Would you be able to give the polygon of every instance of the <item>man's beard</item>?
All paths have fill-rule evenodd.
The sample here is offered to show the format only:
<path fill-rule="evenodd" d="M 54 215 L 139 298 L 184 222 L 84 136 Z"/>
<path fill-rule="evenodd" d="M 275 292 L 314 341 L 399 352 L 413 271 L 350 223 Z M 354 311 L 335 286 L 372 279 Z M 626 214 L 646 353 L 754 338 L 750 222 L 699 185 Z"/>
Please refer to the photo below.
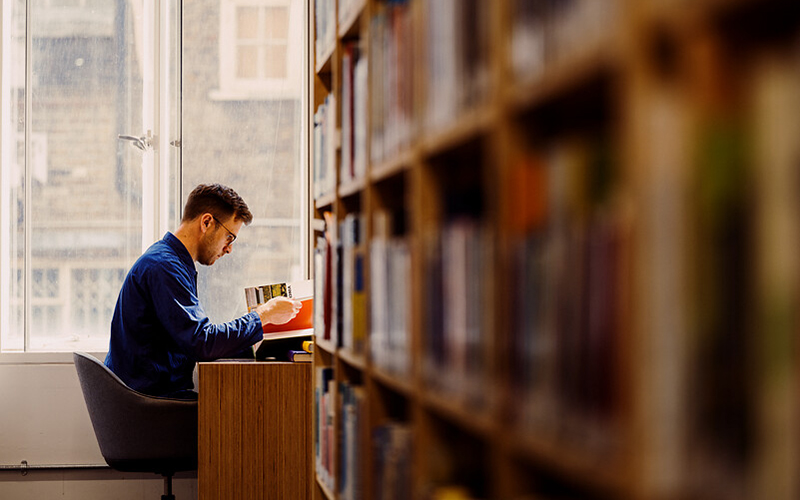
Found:
<path fill-rule="evenodd" d="M 214 264 L 218 257 L 209 244 L 204 240 L 201 244 L 198 250 L 198 257 L 197 261 L 203 265 L 209 266 Z"/>

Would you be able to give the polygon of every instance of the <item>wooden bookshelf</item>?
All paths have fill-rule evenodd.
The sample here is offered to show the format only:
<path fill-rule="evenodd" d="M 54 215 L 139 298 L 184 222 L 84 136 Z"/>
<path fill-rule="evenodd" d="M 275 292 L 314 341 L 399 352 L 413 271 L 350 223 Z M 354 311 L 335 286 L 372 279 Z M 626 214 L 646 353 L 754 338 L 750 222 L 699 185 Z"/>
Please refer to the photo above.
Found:
<path fill-rule="evenodd" d="M 800 372 L 793 340 L 800 325 L 800 243 L 799 146 L 800 112 L 800 5 L 790 0 L 576 0 L 561 2 L 526 0 L 309 0 L 309 13 L 336 32 L 336 38 L 310 63 L 311 128 L 322 105 L 333 102 L 315 155 L 324 155 L 327 173 L 311 172 L 331 185 L 314 201 L 315 281 L 318 285 L 315 356 L 315 498 L 333 500 L 395 498 L 772 499 L 800 498 Z"/>
<path fill-rule="evenodd" d="M 407 169 L 412 165 L 417 163 L 416 158 L 416 151 L 408 149 L 385 161 L 378 164 L 371 165 L 370 176 L 373 181 L 378 181 L 401 173 Z"/>

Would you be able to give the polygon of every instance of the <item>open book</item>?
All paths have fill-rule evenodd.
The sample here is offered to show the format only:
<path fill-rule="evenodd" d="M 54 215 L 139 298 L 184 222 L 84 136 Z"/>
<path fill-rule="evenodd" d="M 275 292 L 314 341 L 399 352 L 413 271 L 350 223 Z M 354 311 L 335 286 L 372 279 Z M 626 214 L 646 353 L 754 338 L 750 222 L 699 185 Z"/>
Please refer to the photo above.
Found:
<path fill-rule="evenodd" d="M 275 297 L 282 296 L 301 301 L 302 307 L 295 318 L 284 324 L 279 325 L 271 324 L 263 324 L 264 340 L 271 339 L 302 337 L 307 337 L 313 335 L 313 280 L 304 280 L 296 282 L 278 283 L 244 288 L 248 312 L 252 311 L 257 307 Z"/>
<path fill-rule="evenodd" d="M 260 305 L 277 296 L 282 296 L 301 301 L 302 307 L 295 318 L 284 324 L 279 325 L 271 324 L 263 324 L 264 338 L 253 347 L 256 359 L 273 359 L 279 361 L 291 361 L 289 351 L 302 349 L 303 342 L 313 340 L 313 280 L 307 280 L 303 281 L 271 284 L 245 288 L 246 301 L 248 312 L 252 311 Z"/>

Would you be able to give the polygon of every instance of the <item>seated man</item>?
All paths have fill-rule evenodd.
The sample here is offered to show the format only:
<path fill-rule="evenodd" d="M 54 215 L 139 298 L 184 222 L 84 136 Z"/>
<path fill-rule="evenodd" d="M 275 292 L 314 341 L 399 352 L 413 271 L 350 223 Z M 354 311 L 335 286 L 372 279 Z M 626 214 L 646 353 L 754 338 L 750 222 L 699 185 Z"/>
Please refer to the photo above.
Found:
<path fill-rule="evenodd" d="M 253 217 L 243 199 L 233 189 L 216 184 L 200 185 L 192 191 L 188 198 L 180 225 L 174 234 L 167 232 L 163 239 L 153 244 L 135 263 L 126 276 L 119 294 L 111 325 L 110 347 L 104 363 L 131 388 L 146 394 L 194 399 L 198 396 L 193 390 L 193 372 L 197 362 L 233 356 L 250 347 L 263 338 L 263 323 L 284 324 L 297 315 L 301 302 L 282 297 L 274 298 L 246 315 L 224 324 L 213 324 L 204 311 L 197 294 L 197 274 L 194 262 L 209 266 L 229 252 L 242 225 L 251 223 Z"/>

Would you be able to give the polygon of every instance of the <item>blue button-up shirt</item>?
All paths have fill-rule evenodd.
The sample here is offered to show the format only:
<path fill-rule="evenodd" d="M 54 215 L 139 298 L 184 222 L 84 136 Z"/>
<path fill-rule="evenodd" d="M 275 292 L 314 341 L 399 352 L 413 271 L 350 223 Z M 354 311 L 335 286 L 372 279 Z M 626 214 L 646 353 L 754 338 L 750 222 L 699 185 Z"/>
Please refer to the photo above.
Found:
<path fill-rule="evenodd" d="M 147 394 L 165 396 L 193 389 L 193 371 L 196 363 L 235 355 L 264 337 L 259 315 L 253 312 L 225 324 L 213 324 L 204 311 L 197 294 L 197 273 L 193 259 L 181 241 L 168 231 L 163 239 L 155 243 L 136 261 L 124 280 L 116 305 L 111 325 L 110 345 L 105 364 L 133 389 Z"/>

